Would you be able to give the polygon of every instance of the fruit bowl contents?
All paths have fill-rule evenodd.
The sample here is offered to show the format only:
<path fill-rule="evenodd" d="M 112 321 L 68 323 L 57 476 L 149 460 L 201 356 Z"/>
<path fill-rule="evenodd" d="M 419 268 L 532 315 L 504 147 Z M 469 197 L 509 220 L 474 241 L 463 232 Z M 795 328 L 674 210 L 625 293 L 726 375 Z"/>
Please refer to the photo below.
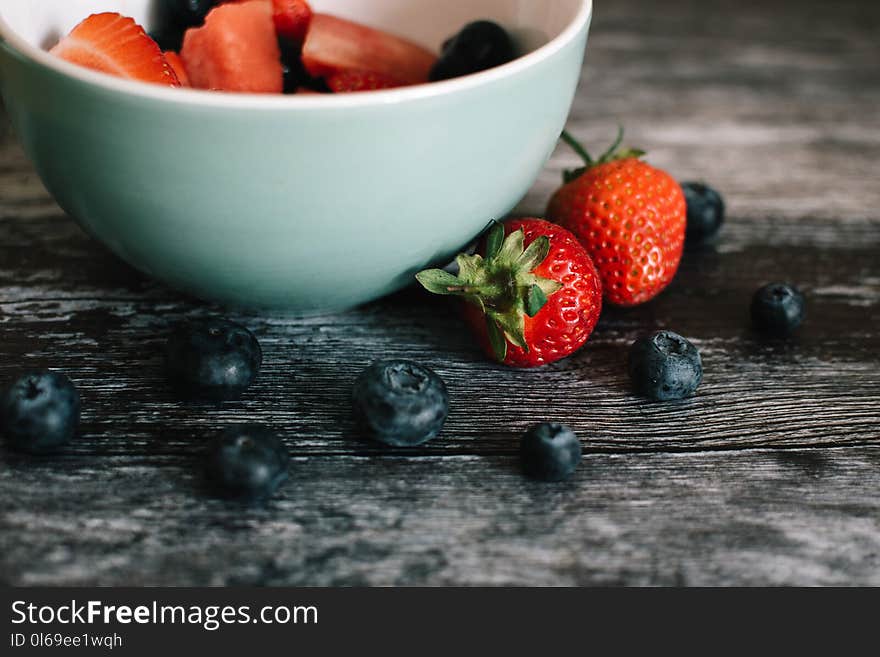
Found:
<path fill-rule="evenodd" d="M 502 26 L 487 20 L 473 21 L 444 42 L 439 56 L 410 39 L 328 13 L 315 12 L 307 0 L 159 0 L 157 25 L 150 34 L 132 19 L 114 11 L 88 15 L 49 52 L 65 60 L 101 72 L 143 82 L 216 91 L 273 94 L 305 94 L 359 92 L 397 88 L 460 77 L 503 65 L 517 58 L 513 39 Z"/>

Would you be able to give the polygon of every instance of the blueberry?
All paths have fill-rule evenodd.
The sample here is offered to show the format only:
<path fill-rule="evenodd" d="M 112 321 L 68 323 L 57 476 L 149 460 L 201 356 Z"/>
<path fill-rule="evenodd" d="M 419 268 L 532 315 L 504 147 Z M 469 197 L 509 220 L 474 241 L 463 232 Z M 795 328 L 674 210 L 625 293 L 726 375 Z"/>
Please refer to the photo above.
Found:
<path fill-rule="evenodd" d="M 175 328 L 166 346 L 166 369 L 169 380 L 180 392 L 192 398 L 214 400 L 227 400 L 239 398 L 257 377 L 262 361 L 261 347 L 253 334 L 244 327 L 229 321 L 217 319 L 206 319 L 183 322 Z"/>
<path fill-rule="evenodd" d="M 171 51 L 175 52 L 179 52 L 182 47 L 184 31 L 177 29 L 161 27 L 150 31 L 149 35 L 157 44 L 163 52 Z"/>
<path fill-rule="evenodd" d="M 754 325 L 759 330 L 770 335 L 783 337 L 789 335 L 802 324 L 805 317 L 805 301 L 802 293 L 792 286 L 781 283 L 773 283 L 763 287 L 756 292 L 752 300 L 751 309 L 751 314 Z"/>
<path fill-rule="evenodd" d="M 160 23 L 163 27 L 186 28 L 198 26 L 203 23 L 206 16 L 222 0 L 158 0 L 157 6 Z"/>
<path fill-rule="evenodd" d="M 181 48 L 185 31 L 190 28 L 202 25 L 208 12 L 218 4 L 221 0 L 159 0 L 156 4 L 156 19 L 154 28 L 149 35 L 157 42 L 162 50 L 171 50 L 177 52 Z"/>
<path fill-rule="evenodd" d="M 581 462 L 582 452 L 580 441 L 571 429 L 561 424 L 543 423 L 529 429 L 521 438 L 520 453 L 523 469 L 527 476 L 546 481 L 561 481 L 569 478 Z"/>
<path fill-rule="evenodd" d="M 441 55 L 430 74 L 431 81 L 439 81 L 468 75 L 496 67 L 508 63 L 516 58 L 516 50 L 512 39 L 505 29 L 493 22 L 484 20 L 471 23 L 466 26 L 457 34 L 444 43 Z"/>
<path fill-rule="evenodd" d="M 702 362 L 700 354 L 696 347 L 683 337 L 670 331 L 659 331 L 647 336 L 640 337 L 632 346 L 629 353 L 628 368 L 633 387 L 638 394 L 654 400 L 663 401 L 686 398 L 694 393 L 702 381 Z"/>
<path fill-rule="evenodd" d="M 283 442 L 269 429 L 260 425 L 243 425 L 227 428 L 208 447 L 205 457 L 205 473 L 213 492 L 222 497 L 247 501 L 262 501 L 272 496 L 288 477 L 289 453 Z"/>
<path fill-rule="evenodd" d="M 443 380 L 432 370 L 410 361 L 380 361 L 367 368 L 359 377 L 354 387 L 353 400 L 355 420 L 367 436 L 388 445 L 398 447 L 420 445 L 438 436 L 447 418 L 449 407 L 448 392 Z"/>
<path fill-rule="evenodd" d="M 688 245 L 695 246 L 705 244 L 715 237 L 723 225 L 725 217 L 725 204 L 721 195 L 714 189 L 702 183 L 694 182 L 686 182 L 681 185 L 687 203 L 687 221 L 686 240 Z"/>
<path fill-rule="evenodd" d="M 79 424 L 81 404 L 78 393 L 73 383 L 63 374 L 47 371 L 37 371 L 21 377 L 7 389 L 0 400 L 0 431 L 13 449 L 36 454 L 52 452 L 69 442 L 76 433 Z"/>

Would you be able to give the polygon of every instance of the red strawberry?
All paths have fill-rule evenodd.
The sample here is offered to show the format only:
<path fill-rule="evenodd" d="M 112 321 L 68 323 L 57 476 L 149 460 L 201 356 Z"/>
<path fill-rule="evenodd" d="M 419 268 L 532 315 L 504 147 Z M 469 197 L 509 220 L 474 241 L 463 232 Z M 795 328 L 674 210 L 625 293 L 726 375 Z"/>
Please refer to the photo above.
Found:
<path fill-rule="evenodd" d="M 116 13 L 101 13 L 91 15 L 79 24 L 50 51 L 54 55 L 73 63 L 98 71 L 128 79 L 172 86 L 180 86 L 179 80 L 158 46 L 134 20 Z"/>
<path fill-rule="evenodd" d="M 528 218 L 495 225 L 489 232 L 481 255 L 458 257 L 460 275 L 454 276 L 442 270 L 428 270 L 416 275 L 419 282 L 432 293 L 459 296 L 465 300 L 465 318 L 488 354 L 506 365 L 517 367 L 534 367 L 557 361 L 575 352 L 588 340 L 599 318 L 602 304 L 602 290 L 598 273 L 588 254 L 569 231 L 542 219 Z"/>
<path fill-rule="evenodd" d="M 387 89 L 403 86 L 399 80 L 383 74 L 366 71 L 347 70 L 335 73 L 327 77 L 326 81 L 331 91 L 338 93 L 368 91 Z"/>
<path fill-rule="evenodd" d="M 296 44 L 301 45 L 305 40 L 313 14 L 311 7 L 306 0 L 272 0 L 273 6 L 273 16 L 276 33 L 279 37 Z"/>
<path fill-rule="evenodd" d="M 650 166 L 639 159 L 645 153 L 632 150 L 616 151 L 622 139 L 622 130 L 615 145 L 597 161 L 593 161 L 585 150 L 566 132 L 562 137 L 585 159 L 586 167 L 566 174 L 566 184 L 554 194 L 547 209 L 548 218 L 573 232 L 592 257 L 601 275 L 606 299 L 611 303 L 622 306 L 634 306 L 653 299 L 668 286 L 677 272 L 683 252 L 686 223 L 686 203 L 681 187 L 669 174 Z"/>
<path fill-rule="evenodd" d="M 283 71 L 280 52 L 273 22 L 271 4 L 265 0 L 250 0 L 246 2 L 222 4 L 211 10 L 207 15 L 203 26 L 186 30 L 181 56 L 193 87 L 234 92 L 259 93 L 283 93 Z"/>
<path fill-rule="evenodd" d="M 327 14 L 314 14 L 302 51 L 302 62 L 307 72 L 314 77 L 325 77 L 344 70 L 361 70 L 389 76 L 406 85 L 427 83 L 430 71 L 437 59 L 434 55 L 417 44 L 379 30 Z"/>
<path fill-rule="evenodd" d="M 183 62 L 179 55 L 172 51 L 164 52 L 165 59 L 174 71 L 181 85 L 185 87 L 190 87 L 191 84 Z"/>

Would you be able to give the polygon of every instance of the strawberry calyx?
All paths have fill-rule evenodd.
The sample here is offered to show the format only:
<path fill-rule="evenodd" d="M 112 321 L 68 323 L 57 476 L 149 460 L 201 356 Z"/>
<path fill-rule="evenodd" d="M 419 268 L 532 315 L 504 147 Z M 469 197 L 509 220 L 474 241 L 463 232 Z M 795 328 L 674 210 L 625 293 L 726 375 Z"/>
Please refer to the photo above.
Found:
<path fill-rule="evenodd" d="M 575 169 L 564 171 L 563 177 L 566 184 L 574 181 L 593 167 L 615 161 L 633 158 L 641 158 L 647 153 L 643 150 L 630 148 L 621 148 L 624 136 L 624 128 L 619 126 L 617 137 L 609 149 L 598 159 L 594 159 L 583 145 L 567 131 L 562 132 L 561 139 L 567 144 L 584 160 L 585 166 Z"/>
<path fill-rule="evenodd" d="M 525 248 L 525 234 L 522 228 L 505 237 L 503 225 L 494 221 L 486 236 L 486 256 L 461 254 L 456 259 L 459 269 L 458 276 L 439 269 L 422 271 L 415 276 L 421 285 L 434 294 L 459 297 L 479 308 L 485 316 L 489 338 L 496 358 L 503 363 L 507 355 L 507 341 L 527 352 L 529 348 L 525 335 L 525 317 L 535 317 L 551 297 L 564 286 L 557 281 L 539 276 L 533 272 L 548 256 L 551 245 L 548 236 L 539 236 Z"/>

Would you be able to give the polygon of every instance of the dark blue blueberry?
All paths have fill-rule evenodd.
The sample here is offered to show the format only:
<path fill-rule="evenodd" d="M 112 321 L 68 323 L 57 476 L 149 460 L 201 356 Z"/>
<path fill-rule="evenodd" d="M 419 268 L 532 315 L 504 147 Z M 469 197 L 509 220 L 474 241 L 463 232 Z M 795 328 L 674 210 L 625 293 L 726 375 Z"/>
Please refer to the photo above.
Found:
<path fill-rule="evenodd" d="M 662 401 L 682 399 L 693 395 L 701 382 L 703 373 L 701 356 L 695 346 L 682 336 L 670 331 L 661 331 L 642 337 L 635 341 L 630 350 L 628 364 L 629 373 L 635 392 L 640 395 L 655 400 Z"/>
<path fill-rule="evenodd" d="M 47 371 L 39 371 L 27 374 L 16 381 L 5 391 L 0 402 L 0 431 L 13 449 L 36 454 L 55 451 L 73 438 L 79 425 L 81 404 L 78 393 L 73 383 L 63 374 Z"/>
<path fill-rule="evenodd" d="M 354 415 L 359 427 L 368 437 L 391 446 L 399 447 L 420 445 L 438 436 L 447 418 L 449 407 L 448 392 L 443 380 L 433 371 L 416 363 L 407 361 L 381 361 L 372 365 L 361 374 L 355 385 L 353 395 Z"/>
<path fill-rule="evenodd" d="M 714 189 L 702 183 L 694 182 L 686 182 L 681 185 L 685 196 L 687 207 L 687 223 L 686 240 L 688 245 L 695 246 L 705 244 L 717 235 L 724 222 L 725 216 L 725 204 L 721 195 Z"/>
<path fill-rule="evenodd" d="M 471 23 L 466 26 L 457 34 L 444 43 L 440 57 L 431 71 L 430 80 L 437 81 L 460 77 L 486 70 L 508 63 L 516 58 L 516 51 L 513 41 L 507 31 L 496 23 L 484 20 Z"/>
<path fill-rule="evenodd" d="M 772 283 L 761 288 L 754 295 L 751 306 L 751 314 L 754 325 L 759 330 L 767 334 L 781 337 L 788 336 L 801 325 L 805 317 L 805 300 L 802 294 L 794 287 L 783 283 Z"/>
<path fill-rule="evenodd" d="M 247 501 L 263 501 L 272 496 L 288 477 L 289 453 L 283 442 L 268 428 L 258 425 L 243 425 L 228 428 L 209 445 L 205 458 L 205 474 L 214 493 L 222 497 Z"/>
<path fill-rule="evenodd" d="M 150 32 L 150 36 L 156 41 L 163 50 L 180 51 L 185 31 L 192 27 L 200 26 L 203 22 L 207 13 L 222 0 L 158 0 L 155 5 L 155 21 L 152 22 L 153 28 Z"/>
<path fill-rule="evenodd" d="M 238 399 L 257 377 L 262 363 L 262 354 L 260 346 L 253 334 L 244 327 L 229 321 L 217 319 L 184 321 L 174 329 L 166 348 L 166 366 L 167 374 L 172 385 L 185 395 L 196 399 L 217 400 Z"/>
<path fill-rule="evenodd" d="M 178 30 L 167 28 L 157 28 L 150 31 L 149 35 L 163 51 L 170 51 L 179 52 L 182 47 L 184 33 L 182 30 Z"/>
<path fill-rule="evenodd" d="M 544 423 L 533 427 L 524 434 L 521 440 L 520 451 L 522 466 L 527 476 L 544 481 L 561 481 L 569 478 L 577 468 L 582 458 L 582 448 L 579 440 L 571 429 L 561 424 Z"/>
<path fill-rule="evenodd" d="M 312 78 L 304 68 L 301 58 L 301 45 L 293 44 L 284 39 L 279 39 L 278 43 L 281 56 L 284 86 L 283 90 L 285 94 L 292 94 L 303 88 L 309 89 L 323 93 L 330 93 L 329 88 L 324 80 L 320 78 Z"/>
<path fill-rule="evenodd" d="M 221 0 L 158 0 L 156 6 L 160 23 L 163 27 L 186 28 L 198 26 L 203 23 L 206 16 L 216 5 L 220 4 Z"/>

